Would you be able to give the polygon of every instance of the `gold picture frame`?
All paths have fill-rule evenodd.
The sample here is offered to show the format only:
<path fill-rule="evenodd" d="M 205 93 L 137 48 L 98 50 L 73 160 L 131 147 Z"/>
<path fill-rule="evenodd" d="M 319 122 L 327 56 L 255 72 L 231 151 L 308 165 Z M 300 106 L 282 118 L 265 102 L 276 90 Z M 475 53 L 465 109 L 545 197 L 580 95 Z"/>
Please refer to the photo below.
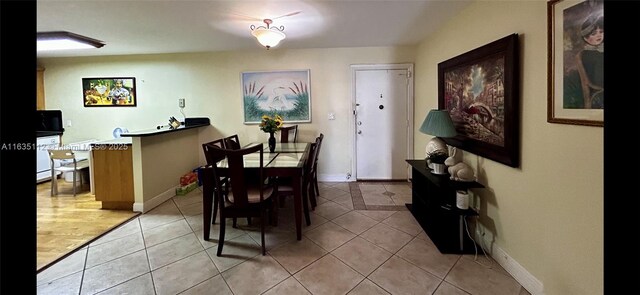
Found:
<path fill-rule="evenodd" d="M 552 0 L 547 3 L 548 19 L 548 123 L 555 123 L 594 126 L 604 126 L 604 87 L 603 83 L 604 51 L 604 11 L 602 1 L 584 0 L 580 1 L 572 0 Z"/>

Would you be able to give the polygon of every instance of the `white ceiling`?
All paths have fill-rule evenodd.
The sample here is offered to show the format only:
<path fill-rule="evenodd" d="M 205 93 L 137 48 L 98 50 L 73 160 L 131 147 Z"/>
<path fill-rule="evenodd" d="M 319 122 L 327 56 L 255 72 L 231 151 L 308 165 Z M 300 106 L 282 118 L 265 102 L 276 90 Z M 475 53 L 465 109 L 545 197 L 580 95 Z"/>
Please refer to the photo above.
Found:
<path fill-rule="evenodd" d="M 371 0 L 365 1 L 352 0 L 260 1 L 229 0 L 203 1 L 181 0 L 166 1 L 150 0 L 123 1 L 119 0 L 112 1 L 90 0 L 80 1 L 38 0 L 37 5 L 37 32 L 67 31 L 104 41 L 106 45 L 99 49 L 60 51 L 48 53 L 38 53 L 38 57 L 88 56 L 219 51 L 250 49 L 262 49 L 258 42 L 251 36 L 249 27 L 253 25 L 260 26 L 263 18 L 272 18 L 275 26 L 284 26 L 287 38 L 274 48 L 318 48 L 415 45 L 437 29 L 452 16 L 469 4 L 471 0 L 406 0 L 384 1 Z"/>

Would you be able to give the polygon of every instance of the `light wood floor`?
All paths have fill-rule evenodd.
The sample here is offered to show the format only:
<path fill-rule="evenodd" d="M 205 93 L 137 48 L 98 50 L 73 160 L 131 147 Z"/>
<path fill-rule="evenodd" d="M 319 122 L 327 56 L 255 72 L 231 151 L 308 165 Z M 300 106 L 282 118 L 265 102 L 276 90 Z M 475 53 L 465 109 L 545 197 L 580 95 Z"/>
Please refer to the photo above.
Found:
<path fill-rule="evenodd" d="M 37 185 L 37 270 L 45 266 L 98 236 L 119 225 L 137 214 L 131 211 L 101 209 L 101 202 L 95 200 L 95 196 L 90 193 L 89 184 L 83 184 L 83 188 L 77 187 L 77 196 L 73 196 L 71 181 L 68 183 L 59 178 L 58 184 L 59 194 L 54 197 L 50 197 L 51 181 L 47 181 Z"/>

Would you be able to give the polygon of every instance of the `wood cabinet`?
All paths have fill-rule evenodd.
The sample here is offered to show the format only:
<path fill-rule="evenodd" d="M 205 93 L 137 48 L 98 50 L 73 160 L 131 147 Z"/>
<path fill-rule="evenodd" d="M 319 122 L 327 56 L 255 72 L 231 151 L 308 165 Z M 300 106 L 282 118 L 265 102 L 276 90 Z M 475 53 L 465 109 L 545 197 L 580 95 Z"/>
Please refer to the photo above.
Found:
<path fill-rule="evenodd" d="M 117 209 L 132 210 L 134 201 L 134 186 L 133 171 L 132 152 L 131 145 L 118 145 L 121 147 L 128 146 L 128 148 L 111 149 L 112 144 L 101 144 L 92 144 L 93 172 L 95 195 L 96 200 L 102 201 L 102 209 Z"/>
<path fill-rule="evenodd" d="M 45 110 L 45 101 L 44 82 L 44 71 L 45 69 L 41 67 L 37 67 L 37 110 Z"/>
<path fill-rule="evenodd" d="M 449 254 L 474 253 L 474 244 L 468 236 L 466 230 L 465 217 L 479 215 L 472 209 L 462 210 L 456 207 L 456 191 L 472 188 L 480 188 L 485 187 L 477 182 L 461 182 L 450 180 L 448 174 L 442 175 L 432 174 L 427 167 L 426 160 L 406 160 L 412 167 L 412 202 L 410 210 L 416 219 L 441 253 Z"/>

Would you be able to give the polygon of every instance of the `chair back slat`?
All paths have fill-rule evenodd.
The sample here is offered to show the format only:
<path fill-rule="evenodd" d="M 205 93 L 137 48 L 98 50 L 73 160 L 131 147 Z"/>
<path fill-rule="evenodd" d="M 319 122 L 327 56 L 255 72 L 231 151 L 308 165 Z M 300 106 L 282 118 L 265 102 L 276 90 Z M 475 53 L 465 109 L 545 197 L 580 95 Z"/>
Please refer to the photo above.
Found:
<path fill-rule="evenodd" d="M 317 144 L 318 140 L 315 140 L 317 141 L 312 143 L 311 142 L 308 156 L 305 162 L 305 172 L 304 170 L 305 176 L 303 177 L 311 177 L 311 173 L 313 172 L 315 159 L 317 150 Z"/>
<path fill-rule="evenodd" d="M 227 149 L 236 150 L 241 149 L 241 145 L 239 141 L 239 138 L 237 134 L 235 134 L 228 137 L 224 138 L 224 148 Z"/>
<path fill-rule="evenodd" d="M 289 142 L 296 143 L 297 137 L 297 133 L 298 125 L 293 125 L 291 126 L 281 127 L 280 130 L 280 142 L 283 143 L 287 143 Z"/>
<path fill-rule="evenodd" d="M 228 150 L 227 154 L 227 158 L 229 166 L 229 170 L 232 184 L 231 189 L 233 193 L 234 201 L 234 205 L 239 206 L 246 206 L 249 202 L 247 188 L 250 187 L 258 187 L 260 191 L 260 202 L 262 202 L 264 198 L 262 194 L 264 181 L 263 174 L 263 144 L 258 144 L 247 148 L 235 150 Z M 244 155 L 250 154 L 258 151 L 260 155 L 259 160 L 260 165 L 259 168 L 259 183 L 255 183 L 255 176 L 249 175 L 244 167 Z"/>
<path fill-rule="evenodd" d="M 315 142 L 316 146 L 313 156 L 313 162 L 310 170 L 312 175 L 316 173 L 317 173 L 317 171 L 318 159 L 321 148 L 322 143 L 324 136 L 321 132 L 320 136 L 317 137 Z"/>
<path fill-rule="evenodd" d="M 224 138 L 222 138 L 202 144 L 203 149 L 207 165 L 211 165 L 215 162 L 217 162 L 221 160 L 224 159 L 224 154 L 222 158 L 222 159 L 215 158 L 211 158 L 213 154 L 208 152 L 208 150 L 212 147 L 216 147 L 220 149 L 224 149 Z"/>

